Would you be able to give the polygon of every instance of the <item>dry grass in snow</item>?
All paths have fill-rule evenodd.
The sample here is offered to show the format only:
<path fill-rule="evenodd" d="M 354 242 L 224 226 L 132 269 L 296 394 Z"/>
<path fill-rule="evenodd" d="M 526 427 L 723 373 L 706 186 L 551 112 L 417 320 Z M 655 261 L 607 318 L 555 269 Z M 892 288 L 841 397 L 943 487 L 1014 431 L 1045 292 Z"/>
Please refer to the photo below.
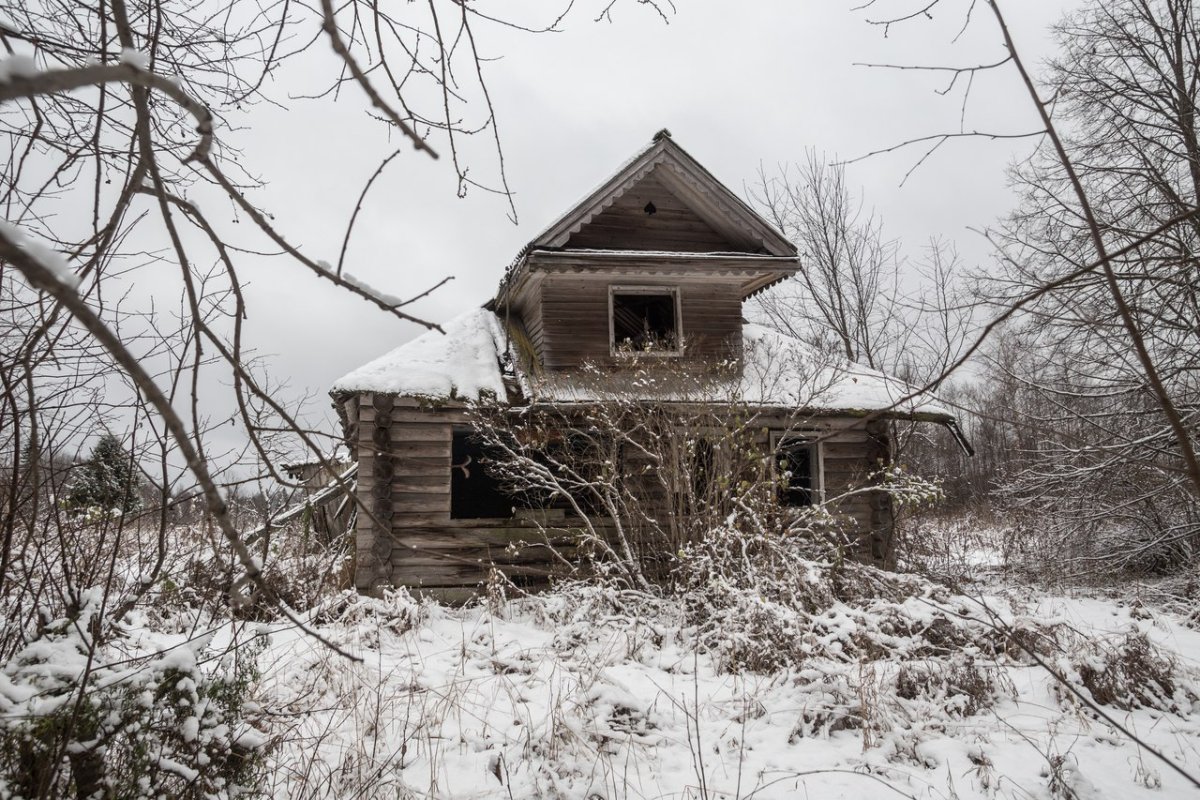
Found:
<path fill-rule="evenodd" d="M 1052 669 L 1117 722 L 1193 774 L 1200 772 L 1199 635 L 1171 614 L 1116 601 L 1032 595 L 1029 590 L 970 599 L 911 578 L 886 578 L 889 590 L 870 596 L 833 585 L 833 568 L 800 564 L 796 579 L 811 582 L 818 603 L 809 608 L 754 607 L 753 597 L 722 598 L 719 616 L 697 611 L 698 598 L 665 600 L 596 587 L 573 587 L 545 596 L 459 609 L 415 602 L 402 591 L 376 600 L 345 594 L 313 613 L 319 631 L 363 660 L 352 663 L 295 630 L 276 629 L 263 658 L 259 693 L 277 743 L 269 755 L 270 793 L 282 797 L 511 798 L 963 798 L 1168 798 L 1196 796 L 1186 780 L 1104 720 L 1049 673 Z M 764 623 L 773 635 L 758 641 L 778 658 L 745 658 Z"/>

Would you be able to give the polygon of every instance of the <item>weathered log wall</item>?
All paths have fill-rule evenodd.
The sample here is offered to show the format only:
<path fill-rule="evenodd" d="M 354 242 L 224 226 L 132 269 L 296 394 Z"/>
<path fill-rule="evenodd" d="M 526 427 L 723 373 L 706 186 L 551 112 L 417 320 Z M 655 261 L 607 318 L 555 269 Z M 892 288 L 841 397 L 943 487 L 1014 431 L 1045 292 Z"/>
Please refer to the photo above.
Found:
<path fill-rule="evenodd" d="M 392 584 L 431 592 L 446 600 L 460 600 L 474 593 L 495 566 L 517 584 L 539 589 L 568 570 L 561 558 L 571 559 L 578 540 L 579 523 L 564 516 L 560 510 L 549 510 L 538 525 L 530 511 L 508 519 L 451 519 L 451 452 L 454 430 L 466 425 L 465 412 L 462 408 L 423 409 L 413 401 L 363 393 L 350 411 L 359 465 L 358 494 L 363 507 L 357 517 L 355 582 L 360 590 L 369 591 Z M 827 418 L 811 426 L 807 432 L 821 436 L 825 495 L 833 497 L 860 486 L 887 460 L 886 444 L 878 429 L 862 430 L 850 418 Z M 838 510 L 854 522 L 858 558 L 884 565 L 893 563 L 890 504 L 886 495 L 879 491 L 856 494 L 844 502 Z M 783 413 L 762 419 L 763 428 L 790 429 L 795 424 Z M 764 450 L 772 445 L 765 431 L 760 443 Z"/>
<path fill-rule="evenodd" d="M 546 278 L 542 288 L 540 307 L 535 315 L 526 315 L 526 324 L 541 356 L 542 365 L 548 369 L 567 369 L 580 366 L 586 362 L 601 365 L 619 363 L 611 355 L 609 300 L 610 286 L 663 285 L 668 283 L 679 288 L 684 357 L 673 361 L 711 363 L 731 354 L 731 349 L 740 345 L 742 325 L 740 286 L 737 282 L 712 280 L 689 282 L 655 280 L 652 276 L 620 280 L 609 277 L 554 275 Z"/>

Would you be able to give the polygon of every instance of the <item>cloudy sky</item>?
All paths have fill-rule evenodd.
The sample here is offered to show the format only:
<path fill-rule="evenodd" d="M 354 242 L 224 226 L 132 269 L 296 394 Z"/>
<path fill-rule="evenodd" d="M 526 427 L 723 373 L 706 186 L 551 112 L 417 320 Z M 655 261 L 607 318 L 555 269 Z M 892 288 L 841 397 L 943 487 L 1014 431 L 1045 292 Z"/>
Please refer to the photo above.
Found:
<path fill-rule="evenodd" d="M 475 32 L 485 65 L 519 222 L 512 224 L 504 198 L 476 190 L 457 198 L 455 175 L 446 158 L 434 161 L 406 147 L 369 195 L 346 259 L 346 269 L 384 292 L 407 297 L 452 274 L 454 281 L 414 308 L 429 320 L 443 321 L 488 299 L 515 251 L 665 128 L 696 158 L 740 194 L 759 170 L 801 158 L 808 147 L 849 159 L 914 137 L 960 129 L 1016 134 L 1034 128 L 1032 110 L 1011 67 L 977 77 L 964 112 L 962 92 L 939 96 L 945 74 L 868 68 L 859 63 L 960 66 L 996 61 L 1004 55 L 999 30 L 982 7 L 957 39 L 969 0 L 946 0 L 935 17 L 885 29 L 866 20 L 905 5 L 884 0 L 873 10 L 853 10 L 862 0 L 759 0 L 743 3 L 692 0 L 681 2 L 665 23 L 651 8 L 630 0 L 617 0 L 609 21 L 593 21 L 606 2 L 580 3 L 558 33 L 536 35 L 481 25 Z M 224 137 L 242 149 L 238 161 L 267 183 L 254 199 L 275 215 L 277 225 L 313 257 L 335 262 L 347 221 L 366 179 L 397 144 L 369 117 L 355 87 L 346 88 L 336 102 L 302 100 L 305 79 L 316 85 L 334 62 L 319 39 L 305 63 L 272 90 L 280 105 L 249 108 Z M 276 378 L 321 397 L 335 378 L 420 332 L 278 259 L 260 259 L 243 269 L 251 304 L 248 332 Z M 922 150 L 910 149 L 856 163 L 849 174 L 893 234 L 915 253 L 931 236 L 951 239 L 971 262 L 986 263 L 987 250 L 976 230 L 990 224 L 1010 206 L 1004 167 L 1029 149 L 1032 140 L 1001 142 L 966 140 L 951 143 L 900 185 Z M 1008 0 L 1012 32 L 1028 61 L 1037 66 L 1054 51 L 1046 28 L 1075 3 L 1064 0 Z M 491 5 L 527 23 L 547 23 L 553 2 L 508 1 Z M 492 181 L 497 165 L 483 142 L 464 153 L 473 177 Z M 448 155 L 436 133 L 432 143 Z"/>

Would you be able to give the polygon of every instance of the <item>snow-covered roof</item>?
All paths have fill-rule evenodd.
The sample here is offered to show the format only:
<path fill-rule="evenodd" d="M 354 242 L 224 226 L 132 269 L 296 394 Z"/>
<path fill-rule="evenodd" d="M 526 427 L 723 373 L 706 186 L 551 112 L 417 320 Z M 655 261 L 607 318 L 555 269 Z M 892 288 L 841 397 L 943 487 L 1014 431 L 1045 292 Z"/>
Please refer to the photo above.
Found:
<path fill-rule="evenodd" d="M 754 405 L 856 414 L 889 409 L 900 415 L 952 419 L 954 415 L 929 394 L 906 400 L 916 390 L 902 381 L 857 364 L 830 362 L 796 339 L 757 325 L 744 325 L 741 373 L 728 380 L 680 381 L 665 372 L 662 380 L 655 380 L 653 370 L 646 370 L 635 389 L 644 398 L 668 402 L 711 401 L 733 397 Z M 371 392 L 430 399 L 476 400 L 507 397 L 500 365 L 506 344 L 501 320 L 491 311 L 477 308 L 446 323 L 444 335 L 433 330 L 354 371 L 335 383 L 332 392 Z M 630 394 L 630 374 L 581 371 L 516 376 L 528 400 L 543 402 L 581 403 Z"/>
<path fill-rule="evenodd" d="M 845 361 L 835 362 L 826 357 L 818 357 L 812 349 L 797 339 L 759 325 L 748 324 L 743 327 L 744 359 L 741 393 L 749 401 L 769 405 L 805 405 L 816 408 L 851 412 L 893 409 L 899 414 L 941 416 L 951 420 L 956 416 L 929 393 L 919 394 L 917 389 L 906 382 L 865 366 Z"/>
<path fill-rule="evenodd" d="M 443 326 L 445 333 L 430 331 L 345 375 L 334 383 L 331 389 L 333 393 L 370 392 L 439 399 L 480 400 L 490 395 L 502 398 L 506 395 L 497 356 L 504 347 L 504 338 L 497 316 L 483 309 L 474 309 L 455 318 Z"/>

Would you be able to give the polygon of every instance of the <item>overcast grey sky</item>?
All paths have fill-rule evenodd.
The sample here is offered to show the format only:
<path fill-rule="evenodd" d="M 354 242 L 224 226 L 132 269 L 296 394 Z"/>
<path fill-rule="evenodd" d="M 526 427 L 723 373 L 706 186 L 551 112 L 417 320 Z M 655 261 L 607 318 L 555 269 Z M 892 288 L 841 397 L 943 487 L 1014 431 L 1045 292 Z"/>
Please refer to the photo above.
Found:
<path fill-rule="evenodd" d="M 855 67 L 858 62 L 965 65 L 998 60 L 1003 54 L 1000 33 L 984 9 L 955 43 L 967 2 L 948 0 L 943 15 L 884 31 L 851 9 L 862 0 L 758 0 L 742 3 L 690 0 L 664 23 L 652 10 L 628 0 L 615 6 L 612 22 L 593 22 L 594 8 L 581 8 L 560 34 L 532 35 L 502 30 L 476 30 L 481 51 L 501 58 L 487 67 L 520 224 L 509 222 L 505 200 L 476 190 L 459 200 L 447 160 L 433 161 L 407 147 L 370 194 L 347 258 L 347 270 L 389 294 L 410 295 L 449 274 L 456 279 L 415 309 L 430 320 L 442 321 L 490 298 L 505 267 L 520 247 L 647 143 L 663 127 L 715 175 L 740 193 L 759 168 L 799 159 L 807 146 L 849 158 L 916 136 L 955 130 L 960 125 L 961 93 L 939 97 L 945 76 Z M 275 214 L 277 224 L 313 257 L 335 262 L 345 225 L 363 183 L 391 148 L 380 125 L 366 117 L 360 97 L 345 96 L 336 103 L 286 102 L 286 109 L 260 105 L 246 113 L 239 130 L 225 135 L 244 150 L 239 161 L 269 181 L 255 199 Z M 420 332 L 279 260 L 264 259 L 243 272 L 252 305 L 247 330 L 276 377 L 322 395 L 339 376 Z M 849 174 L 893 234 L 915 252 L 931 235 L 952 239 L 969 259 L 982 263 L 988 250 L 970 229 L 989 225 L 1010 206 L 1004 167 L 1032 146 L 1032 140 L 999 143 L 973 140 L 952 143 L 899 186 L 920 152 L 909 150 L 856 163 Z M 965 113 L 966 128 L 1011 133 L 1033 128 L 1033 113 L 1014 70 L 1004 69 L 977 78 Z M 1016 41 L 1035 65 L 1052 53 L 1046 28 L 1076 3 L 1067 0 L 1010 0 L 1005 4 Z M 533 18 L 556 4 L 528 1 L 501 4 Z M 471 174 L 484 178 L 494 166 L 481 146 Z M 306 69 L 329 67 L 333 57 L 314 52 Z"/>

